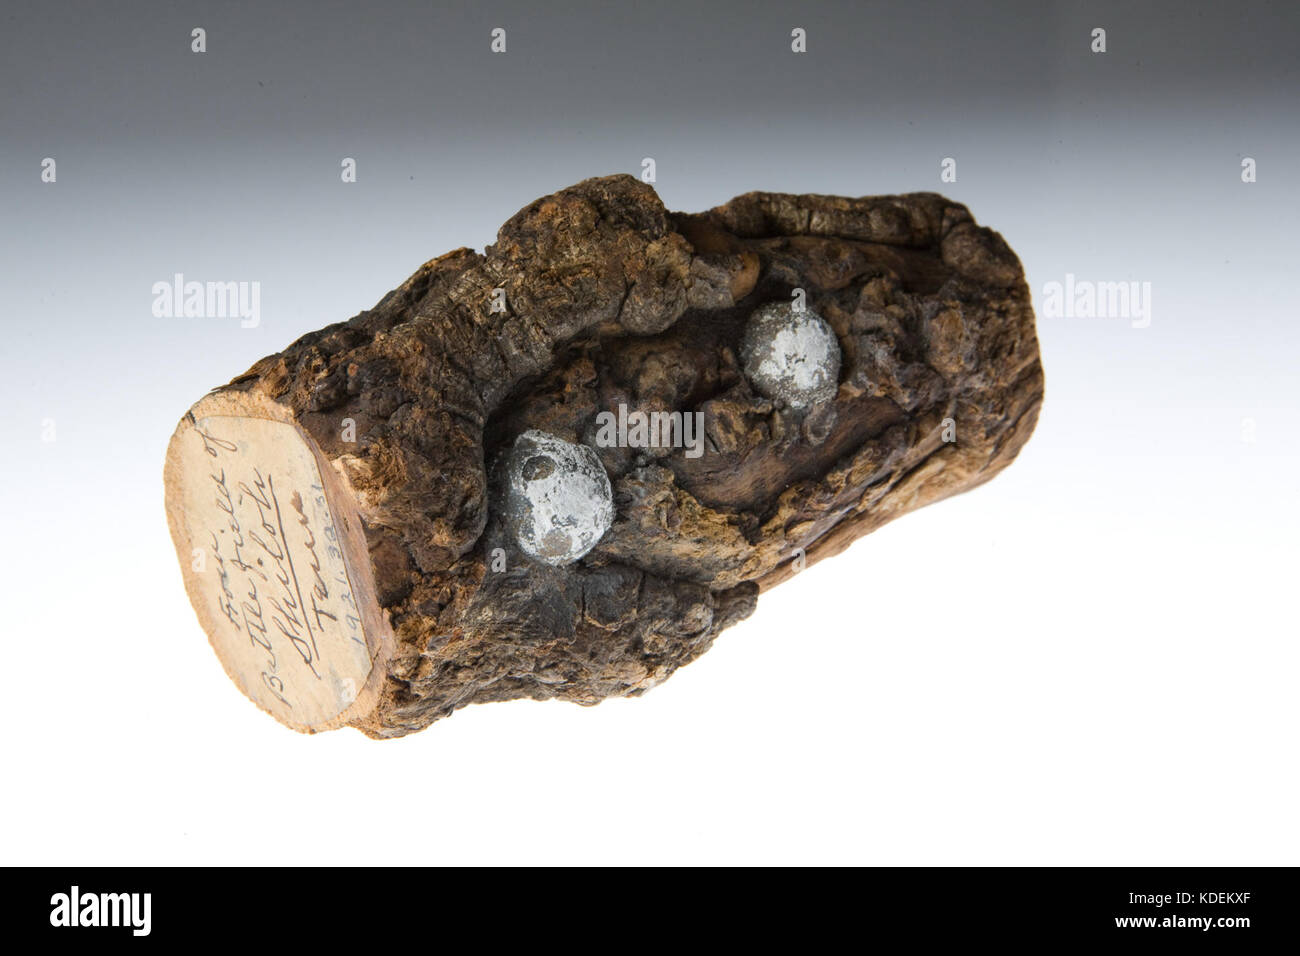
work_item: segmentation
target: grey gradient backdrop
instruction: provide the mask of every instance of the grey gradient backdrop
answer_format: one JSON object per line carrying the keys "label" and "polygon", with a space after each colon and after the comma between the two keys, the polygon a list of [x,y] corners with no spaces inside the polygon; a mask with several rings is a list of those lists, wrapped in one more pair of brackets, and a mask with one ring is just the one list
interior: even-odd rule
{"label": "grey gradient backdrop", "polygon": [[[4,536],[4,762],[24,783],[8,790],[4,847],[15,862],[274,861],[235,821],[198,822],[251,761],[267,760],[269,793],[342,786],[341,799],[366,800],[362,783],[433,759],[474,804],[508,813],[512,766],[531,768],[551,819],[569,820],[571,786],[604,805],[657,799],[665,834],[638,857],[913,862],[1296,862],[1295,773],[1296,367],[1298,7],[1288,3],[367,4],[8,4],[0,18],[0,247]],[[553,704],[478,709],[406,742],[373,746],[348,730],[303,745],[235,696],[207,647],[184,597],[162,514],[161,464],[167,437],[190,402],[303,333],[368,308],[428,258],[463,244],[482,249],[509,215],[536,197],[591,175],[639,171],[643,156],[657,160],[658,191],[672,210],[700,210],[752,189],[853,195],[935,189],[966,203],[1020,253],[1033,291],[1065,277],[1152,283],[1151,327],[1116,319],[1039,319],[1048,394],[1038,432],[1015,467],[981,491],[908,518],[765,598],[757,616],[647,700],[587,713]],[[151,285],[178,272],[191,279],[260,281],[262,321],[153,318]],[[60,828],[87,785],[101,791],[102,811],[150,835],[143,845],[108,827]],[[764,690],[776,665],[818,689],[829,674],[848,675],[843,691],[772,703]],[[341,861],[288,821],[279,844],[295,861]],[[441,843],[448,859],[511,859],[509,846],[479,833],[477,846]],[[1204,816],[1249,810],[1255,824],[1212,827],[1194,848],[1184,837]],[[749,801],[752,815],[687,811],[696,797],[714,808]],[[825,641],[790,662],[789,635]],[[488,52],[492,27],[508,29],[508,53]],[[1133,830],[1132,815],[1160,809],[1155,830]],[[791,27],[808,30],[808,53],[789,52]],[[866,592],[879,605],[867,621],[849,599]],[[359,182],[340,183],[341,158],[356,157]],[[1088,51],[1094,26],[1108,29],[1108,53]],[[192,27],[207,28],[207,53],[190,53]],[[1258,160],[1258,183],[1240,182],[1243,156]],[[958,182],[939,182],[942,158],[957,159]],[[58,183],[39,181],[45,156],[57,160]],[[981,793],[955,808],[938,794]]]}

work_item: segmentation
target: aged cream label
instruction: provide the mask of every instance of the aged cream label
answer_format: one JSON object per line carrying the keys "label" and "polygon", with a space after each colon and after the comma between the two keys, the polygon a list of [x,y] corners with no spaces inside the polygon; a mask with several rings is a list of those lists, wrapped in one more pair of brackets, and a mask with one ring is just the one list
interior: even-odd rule
{"label": "aged cream label", "polygon": [[357,699],[373,666],[351,578],[345,563],[342,536],[332,514],[315,456],[293,424],[247,417],[211,416],[200,418],[181,438],[182,511],[192,549],[191,589],[216,651],[245,693],[283,721],[311,728],[339,716]]}

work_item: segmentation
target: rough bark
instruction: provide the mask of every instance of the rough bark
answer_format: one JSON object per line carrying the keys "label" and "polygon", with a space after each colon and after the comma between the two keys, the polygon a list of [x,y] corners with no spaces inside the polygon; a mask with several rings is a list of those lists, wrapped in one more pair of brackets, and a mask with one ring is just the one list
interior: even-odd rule
{"label": "rough bark", "polygon": [[[532,203],[509,220],[483,255],[462,248],[433,259],[366,313],[303,337],[220,389],[272,403],[309,435],[357,505],[378,603],[392,633],[372,705],[350,722],[373,737],[403,736],[470,703],[534,697],[592,704],[612,695],[640,695],[707,650],[719,631],[752,613],[759,592],[910,510],[980,485],[1012,461],[1034,428],[1044,389],[1028,289],[1018,259],[998,234],[976,225],[966,208],[933,193],[861,198],[750,193],[703,214],[670,214],[650,187],[627,175],[588,180]],[[598,546],[577,563],[557,569],[531,560],[516,548],[499,515],[493,465],[515,435],[530,427],[595,447],[612,481],[617,516]],[[843,356],[837,396],[810,412],[776,407],[753,390],[736,358],[746,317],[761,303],[789,300],[797,287],[836,333]],[[707,438],[703,455],[688,458],[683,449],[596,448],[596,414],[623,404],[630,410],[703,412]],[[493,312],[493,289],[504,289],[506,312]],[[344,441],[343,419],[355,422],[355,442]]]}

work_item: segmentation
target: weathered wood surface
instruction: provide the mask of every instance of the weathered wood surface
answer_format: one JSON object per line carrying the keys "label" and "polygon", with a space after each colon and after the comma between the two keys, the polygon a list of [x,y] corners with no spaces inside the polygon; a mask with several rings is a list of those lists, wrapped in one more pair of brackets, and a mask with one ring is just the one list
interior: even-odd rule
{"label": "weathered wood surface", "polygon": [[[461,248],[428,262],[371,310],[303,337],[203,400],[178,428],[168,462],[168,515],[195,606],[217,586],[211,568],[193,572],[191,555],[212,535],[179,501],[186,472],[216,459],[193,452],[195,415],[245,415],[294,425],[317,461],[346,564],[372,666],[342,713],[279,718],[303,731],[350,724],[375,737],[403,736],[469,703],[525,698],[594,702],[648,690],[706,650],[720,631],[753,612],[759,592],[910,510],[979,485],[1012,462],[1034,427],[1044,391],[1030,297],[1018,259],[999,235],[975,224],[966,208],[935,194],[851,198],[750,193],[698,216],[669,213],[651,187],[627,175],[588,180],[532,203],[509,220],[483,255]],[[492,462],[527,428],[595,447],[612,483],[617,515],[599,544],[576,564],[552,568],[520,553],[501,520]],[[759,304],[789,300],[796,288],[835,331],[842,354],[838,393],[810,411],[781,408],[757,394],[738,365],[739,343],[747,317]],[[701,412],[704,449],[600,447],[596,414],[625,410]],[[243,641],[235,614],[203,622]],[[320,659],[291,682],[323,680],[331,662]],[[227,667],[248,693],[250,681],[213,640]],[[302,657],[281,640],[276,665]]]}

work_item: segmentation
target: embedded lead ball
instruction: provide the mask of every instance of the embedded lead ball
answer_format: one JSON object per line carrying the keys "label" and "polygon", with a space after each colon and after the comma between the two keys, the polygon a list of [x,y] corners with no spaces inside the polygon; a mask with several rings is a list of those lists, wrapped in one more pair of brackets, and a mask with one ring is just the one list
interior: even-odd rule
{"label": "embedded lead ball", "polygon": [[790,302],[774,302],[760,307],[750,316],[741,344],[741,357],[745,374],[756,389],[767,398],[785,403],[795,408],[804,408],[833,399],[837,391],[841,352],[834,332],[826,321],[810,309],[795,310]]}
{"label": "embedded lead ball", "polygon": [[603,466],[595,452],[587,446],[571,443],[541,431],[528,430],[518,436],[506,460],[505,519],[520,548],[530,556],[553,566],[569,565],[591,550],[612,524],[614,515],[612,488]]}

